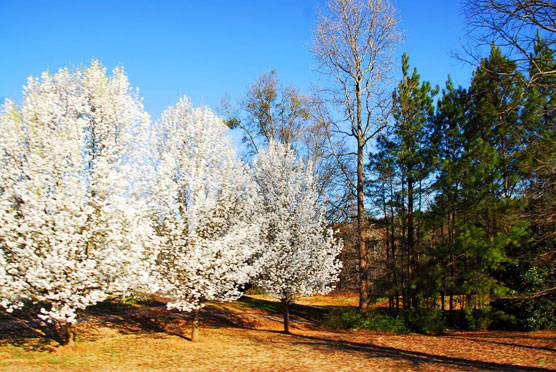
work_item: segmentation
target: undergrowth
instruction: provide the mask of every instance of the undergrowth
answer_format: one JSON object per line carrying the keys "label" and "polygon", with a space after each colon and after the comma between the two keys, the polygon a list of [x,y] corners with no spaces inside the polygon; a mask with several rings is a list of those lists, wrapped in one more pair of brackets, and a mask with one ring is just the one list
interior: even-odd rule
{"label": "undergrowth", "polygon": [[455,311],[451,314],[447,312],[443,314],[441,310],[427,309],[401,309],[393,312],[383,308],[374,308],[365,313],[361,313],[357,308],[349,307],[343,307],[330,310],[324,317],[323,326],[333,329],[361,329],[392,333],[433,333],[451,329],[474,331],[515,329],[515,319],[501,311],[488,308],[476,310],[470,309]]}
{"label": "undergrowth", "polygon": [[411,333],[409,332],[422,333],[438,332],[445,329],[445,323],[440,312],[433,310],[405,310],[401,311],[397,314],[390,314],[382,309],[371,309],[365,314],[352,307],[348,308],[340,308],[331,310],[326,317],[323,325],[328,328],[337,329],[357,329],[372,330],[391,333]]}

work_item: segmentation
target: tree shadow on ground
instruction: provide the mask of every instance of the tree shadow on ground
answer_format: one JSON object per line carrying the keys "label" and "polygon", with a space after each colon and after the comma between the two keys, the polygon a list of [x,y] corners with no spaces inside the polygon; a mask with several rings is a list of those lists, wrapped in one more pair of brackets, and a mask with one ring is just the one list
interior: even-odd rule
{"label": "tree shadow on ground", "polygon": [[200,327],[217,328],[223,327],[236,328],[244,328],[248,329],[253,328],[256,324],[256,322],[234,311],[226,309],[222,307],[209,306],[202,309],[200,313]]}
{"label": "tree shadow on ground", "polygon": [[[126,312],[125,314],[105,315],[101,317],[101,324],[107,327],[114,329],[123,334],[148,334],[154,337],[162,337],[166,334],[190,340],[189,336],[192,319],[192,314],[187,312],[182,312],[175,310],[167,310],[164,305],[156,307],[144,308],[131,312]],[[247,328],[251,327],[255,324],[239,314],[222,308],[210,305],[200,310],[200,328],[219,328],[223,327],[242,328]]]}
{"label": "tree shadow on ground", "polygon": [[417,369],[423,364],[433,364],[445,367],[458,367],[466,370],[475,371],[477,370],[482,371],[505,372],[511,371],[520,372],[549,372],[555,370],[539,367],[521,366],[509,364],[466,359],[406,350],[390,347],[376,345],[371,342],[363,343],[341,340],[334,340],[312,336],[292,334],[292,337],[299,339],[298,341],[293,341],[292,344],[306,345],[314,347],[324,347],[349,352],[356,352],[365,354],[368,358],[389,358],[397,360],[403,360],[412,363]]}
{"label": "tree shadow on ground", "polygon": [[[494,344],[528,349],[548,351],[551,352],[556,352],[556,347],[539,346],[527,345],[522,344],[518,342],[512,343],[514,342],[505,342],[488,337],[484,339],[480,339],[469,337],[450,335],[444,335],[440,337],[445,337],[483,344]],[[508,336],[507,338],[518,340],[521,337],[517,336]],[[529,337],[526,339],[534,339],[536,338]],[[543,339],[546,341],[551,341],[549,340]]]}
{"label": "tree shadow on ground", "polygon": [[21,347],[29,351],[53,351],[57,348],[52,344],[53,340],[52,340],[31,327],[23,321],[19,322],[13,320],[12,325],[18,323],[17,328],[6,330],[0,330],[0,346],[9,345],[17,347]]}
{"label": "tree shadow on ground", "polygon": [[[305,305],[293,303],[295,304],[290,305],[290,316],[294,320],[297,318],[311,322],[315,324],[322,324],[326,315],[330,312],[331,306],[325,306]],[[282,316],[282,310],[280,302],[259,299],[247,296],[243,296],[237,301],[246,305],[251,308],[258,309],[278,316]]]}
{"label": "tree shadow on ground", "polygon": [[10,345],[23,348],[32,351],[54,351],[60,345],[59,332],[55,325],[47,323],[38,319],[36,312],[29,310],[18,309],[11,314],[3,313],[0,317],[0,345]]}
{"label": "tree shadow on ground", "polygon": [[[122,334],[145,334],[155,338],[163,337],[167,335],[176,336],[190,341],[189,337],[192,318],[192,314],[175,310],[167,310],[165,304],[159,303],[150,306],[136,307],[129,305],[108,301],[92,307],[80,314],[77,330],[79,339],[84,340],[93,340],[103,336],[97,334],[96,329],[103,326],[113,329]],[[0,345],[12,345],[38,351],[51,351],[57,349],[52,344],[52,340],[37,330],[37,322],[30,318],[19,318],[5,314],[0,317]],[[222,307],[209,304],[200,311],[200,328],[218,328],[222,327],[243,328],[252,328],[257,323],[235,312]]]}

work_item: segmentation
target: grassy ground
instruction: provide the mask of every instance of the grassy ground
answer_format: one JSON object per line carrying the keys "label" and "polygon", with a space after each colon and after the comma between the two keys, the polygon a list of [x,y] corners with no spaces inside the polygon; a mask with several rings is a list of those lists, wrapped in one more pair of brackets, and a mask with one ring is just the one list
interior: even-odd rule
{"label": "grassy ground", "polygon": [[84,371],[324,371],[556,371],[556,332],[513,333],[493,332],[452,332],[442,335],[399,335],[362,331],[331,331],[322,329],[317,326],[324,309],[334,299],[309,299],[293,309],[293,334],[287,335],[280,332],[282,326],[278,303],[258,297],[249,297],[231,304],[211,305],[202,311],[200,342],[189,342],[189,315],[165,310],[162,305],[117,307],[101,307],[85,316],[78,326],[78,341],[72,346],[59,348],[40,337],[11,323],[0,332],[0,371]]}

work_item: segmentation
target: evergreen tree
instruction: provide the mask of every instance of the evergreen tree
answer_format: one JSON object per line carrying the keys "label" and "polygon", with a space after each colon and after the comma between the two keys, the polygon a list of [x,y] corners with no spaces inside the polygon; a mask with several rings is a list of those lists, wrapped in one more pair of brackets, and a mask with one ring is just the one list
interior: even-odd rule
{"label": "evergreen tree", "polygon": [[500,49],[492,45],[490,57],[482,60],[473,77],[470,90],[471,100],[469,119],[464,132],[464,152],[462,156],[462,192],[464,207],[457,243],[463,248],[463,264],[466,268],[461,279],[461,292],[467,295],[467,307],[471,306],[474,295],[479,295],[479,299],[487,296],[497,296],[506,292],[502,273],[505,265],[512,261],[510,257],[513,251],[522,243],[526,233],[526,224],[519,218],[520,202],[516,199],[519,180],[517,176],[517,155],[520,150],[523,126],[520,120],[520,113],[522,105],[523,77],[517,72],[515,63],[501,55]]}
{"label": "evergreen tree", "polygon": [[[556,159],[556,77],[549,75],[538,76],[535,84],[530,86],[526,91],[522,119],[524,126],[523,147],[519,157],[519,174],[521,178],[521,196],[527,204],[522,215],[530,225],[530,241],[514,253],[520,264],[515,266],[508,277],[508,285],[518,293],[518,301],[505,302],[504,305],[514,305],[507,309],[517,315],[521,328],[532,329],[555,327],[554,314],[556,307],[556,286],[554,260],[556,252],[556,223],[554,218],[556,214],[556,173],[555,169]],[[528,74],[534,75],[538,69],[555,69],[554,52],[544,40],[537,36]]]}
{"label": "evergreen tree", "polygon": [[[396,196],[392,195],[397,202],[399,222],[398,235],[398,243],[400,247],[400,281],[404,307],[418,307],[418,292],[415,286],[418,274],[422,249],[422,219],[423,201],[426,181],[430,173],[430,153],[427,146],[425,132],[426,124],[434,112],[433,103],[433,97],[436,93],[427,82],[420,83],[420,77],[415,68],[409,76],[409,57],[404,53],[402,60],[402,68],[403,78],[393,93],[393,116],[395,121],[388,134],[380,137],[378,144],[380,152],[378,158],[383,162],[374,162],[374,169],[378,171],[385,171],[387,166],[385,162],[389,162],[397,174],[399,185]],[[397,241],[393,240],[390,247],[394,248]],[[394,230],[396,226],[392,223],[390,230]],[[395,252],[391,259],[396,259]]]}
{"label": "evergreen tree", "polygon": [[430,127],[431,145],[436,178],[433,189],[436,195],[429,214],[429,226],[431,232],[429,236],[429,245],[435,250],[430,253],[433,260],[428,271],[435,276],[437,289],[441,296],[441,309],[445,310],[445,299],[447,296],[450,313],[454,308],[454,295],[459,292],[457,288],[462,268],[459,258],[462,248],[457,242],[460,217],[465,211],[465,206],[462,200],[463,194],[463,155],[465,151],[465,141],[464,134],[469,114],[470,98],[467,90],[460,87],[455,89],[449,77],[442,92],[442,96],[437,103],[436,112]]}

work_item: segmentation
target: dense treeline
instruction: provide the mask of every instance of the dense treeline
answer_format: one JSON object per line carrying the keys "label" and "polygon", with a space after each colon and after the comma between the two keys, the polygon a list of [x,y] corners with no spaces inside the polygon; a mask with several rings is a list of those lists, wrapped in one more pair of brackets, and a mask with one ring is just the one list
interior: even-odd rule
{"label": "dense treeline", "polygon": [[411,72],[407,55],[402,58],[403,77],[393,93],[393,123],[377,140],[377,146],[369,155],[366,191],[370,198],[376,219],[374,226],[383,232],[374,247],[382,252],[383,274],[375,286],[375,296],[388,296],[390,309],[443,309],[451,316],[456,309],[486,313],[512,315],[503,317],[505,325],[531,329],[555,326],[554,313],[556,301],[554,260],[556,223],[554,217],[556,210],[555,178],[556,154],[555,100],[556,78],[553,74],[535,75],[538,70],[555,70],[554,49],[541,38],[537,37],[529,66],[520,66],[502,54],[500,49],[493,44],[489,56],[482,59],[473,74],[469,87],[455,87],[449,78],[441,92],[422,81],[416,69]]}

